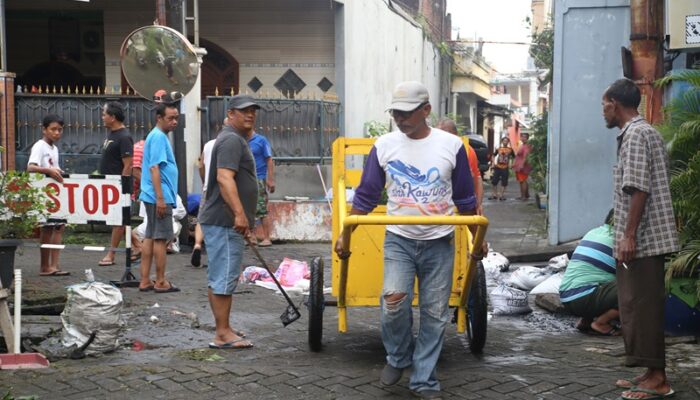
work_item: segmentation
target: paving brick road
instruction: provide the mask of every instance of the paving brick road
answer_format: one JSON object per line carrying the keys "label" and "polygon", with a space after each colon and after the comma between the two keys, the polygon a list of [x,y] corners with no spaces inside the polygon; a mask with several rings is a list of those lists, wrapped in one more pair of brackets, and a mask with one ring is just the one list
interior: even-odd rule
{"label": "paving brick road", "polygon": [[[266,289],[251,285],[240,285],[234,300],[233,324],[255,342],[255,348],[235,351],[214,351],[205,348],[212,335],[212,321],[205,294],[205,270],[184,267],[190,257],[184,254],[168,256],[168,277],[184,291],[176,294],[141,293],[133,289],[123,289],[128,330],[124,334],[124,347],[115,353],[78,360],[62,360],[52,363],[51,368],[19,371],[0,370],[0,397],[9,390],[14,396],[34,396],[38,399],[315,399],[401,399],[410,397],[406,378],[392,388],[379,387],[378,376],[385,360],[379,330],[379,310],[375,308],[354,308],[349,310],[349,331],[344,334],[337,333],[337,313],[335,307],[327,307],[324,316],[324,349],[319,354],[308,351],[306,310],[300,320],[284,328],[278,318],[285,306],[283,298]],[[577,333],[570,317],[553,318],[542,310],[527,316],[493,317],[489,320],[488,337],[483,356],[470,355],[465,337],[456,333],[454,325],[449,326],[438,372],[446,399],[615,399],[621,391],[613,386],[615,379],[633,376],[637,371],[622,367],[622,338],[592,337]],[[71,277],[39,278],[31,275],[39,261],[34,249],[27,249],[16,261],[28,276],[27,285],[33,290],[62,291],[64,286],[79,281],[83,268],[92,267],[99,279],[117,279],[124,264],[100,269],[95,265],[102,255],[65,252],[62,266],[73,273]],[[669,376],[679,399],[700,399],[700,349],[695,338],[673,339],[668,349]],[[509,218],[531,236],[538,234],[530,226],[540,217],[532,206],[510,201],[486,206],[495,227],[488,235],[498,249],[498,226],[507,226],[501,218]],[[276,265],[286,256],[304,260],[316,255],[329,257],[330,243],[292,243],[261,250],[271,265]],[[143,341],[146,350],[134,351],[130,345],[133,340]],[[244,262],[247,266],[257,264],[248,251]],[[154,314],[162,321],[155,325],[148,319]],[[524,239],[514,246],[536,242]],[[188,312],[196,314],[197,322],[187,316]],[[326,281],[330,283],[330,271],[327,266]],[[528,213],[534,216],[529,220],[522,216]],[[301,296],[293,296],[301,304]]]}

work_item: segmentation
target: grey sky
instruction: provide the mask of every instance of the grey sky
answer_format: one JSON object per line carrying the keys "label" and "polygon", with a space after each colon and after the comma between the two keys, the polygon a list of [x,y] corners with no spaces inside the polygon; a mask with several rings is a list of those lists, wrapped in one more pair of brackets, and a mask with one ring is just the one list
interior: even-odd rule
{"label": "grey sky", "polygon": [[[453,40],[457,37],[457,27],[461,39],[468,39],[472,40],[480,37],[487,41],[530,42],[529,31],[524,21],[531,13],[531,0],[447,0],[447,11],[452,14]],[[519,72],[526,68],[529,47],[521,45],[485,44],[483,53],[488,62],[499,72]]]}

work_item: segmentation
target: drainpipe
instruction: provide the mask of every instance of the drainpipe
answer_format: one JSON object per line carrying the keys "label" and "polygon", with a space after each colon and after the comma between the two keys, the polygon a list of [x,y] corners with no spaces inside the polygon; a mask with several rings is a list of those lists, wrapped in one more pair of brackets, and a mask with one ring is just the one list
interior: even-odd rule
{"label": "drainpipe", "polygon": [[167,26],[166,13],[166,0],[156,0],[156,17],[158,24],[163,26]]}
{"label": "drainpipe", "polygon": [[5,72],[7,63],[6,40],[6,35],[5,24],[6,26],[5,17],[5,0],[0,0],[0,59],[0,71]]}
{"label": "drainpipe", "polygon": [[632,79],[639,85],[642,95],[642,100],[639,111],[651,124],[661,122],[662,118],[661,106],[662,102],[662,90],[653,86],[654,81],[663,76],[663,51],[661,37],[663,26],[663,2],[655,0],[631,0],[630,6],[631,16],[631,33],[630,37],[632,58]]}

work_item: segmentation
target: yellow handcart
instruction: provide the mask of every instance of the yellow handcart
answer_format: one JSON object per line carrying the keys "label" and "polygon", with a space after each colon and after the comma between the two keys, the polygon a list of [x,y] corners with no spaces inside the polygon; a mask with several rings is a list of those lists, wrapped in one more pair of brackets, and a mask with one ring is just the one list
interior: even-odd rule
{"label": "yellow handcart", "polygon": [[[386,216],[386,207],[381,205],[368,215],[348,215],[349,205],[346,200],[346,188],[359,186],[362,170],[348,168],[352,161],[348,157],[358,158],[369,154],[375,139],[355,138],[339,138],[333,143],[332,168],[333,190],[332,215],[332,230],[333,246],[342,231],[346,231],[347,245],[352,254],[348,259],[342,260],[332,250],[332,295],[337,298],[339,332],[347,332],[347,307],[379,306],[382,289],[383,244],[386,225],[455,225],[455,249],[453,281],[449,305],[456,309],[457,332],[462,333],[466,332],[471,352],[480,353],[485,345],[487,326],[487,295],[484,269],[480,262],[470,256],[473,248],[480,249],[488,226],[488,219],[482,216]],[[308,301],[309,323],[308,341],[311,351],[320,351],[322,347],[322,327],[324,307],[323,281],[323,266],[318,257],[311,265],[311,280]],[[467,226],[476,224],[477,228],[474,242]],[[414,306],[418,301],[417,292],[414,297]],[[357,226],[353,233],[352,226]]]}

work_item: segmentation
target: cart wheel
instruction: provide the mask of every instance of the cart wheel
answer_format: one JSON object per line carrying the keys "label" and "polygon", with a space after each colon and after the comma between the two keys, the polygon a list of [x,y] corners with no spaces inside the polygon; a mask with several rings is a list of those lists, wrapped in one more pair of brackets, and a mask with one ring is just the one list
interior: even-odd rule
{"label": "cart wheel", "polygon": [[309,316],[308,339],[310,350],[316,352],[322,351],[322,338],[324,302],[324,297],[323,290],[324,286],[323,271],[324,265],[321,257],[317,257],[312,260],[310,271],[310,289],[308,299],[308,312]]}
{"label": "cart wheel", "polygon": [[468,328],[467,333],[470,346],[470,351],[474,354],[480,354],[485,346],[487,327],[487,291],[484,267],[482,263],[478,261],[476,275],[471,284],[470,294],[468,302],[467,316]]}

